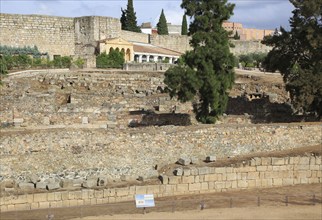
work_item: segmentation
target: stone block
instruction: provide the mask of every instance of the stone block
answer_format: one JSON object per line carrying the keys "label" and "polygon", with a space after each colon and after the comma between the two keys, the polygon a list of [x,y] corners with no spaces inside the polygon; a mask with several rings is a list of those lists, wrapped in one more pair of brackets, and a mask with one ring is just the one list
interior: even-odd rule
{"label": "stone block", "polygon": [[309,184],[312,184],[319,183],[319,178],[309,178],[308,181],[309,179]]}
{"label": "stone block", "polygon": [[176,186],[176,188],[177,186],[176,191],[181,192],[188,192],[189,189],[188,184],[179,184]]}
{"label": "stone block", "polygon": [[45,209],[49,208],[50,203],[45,201],[43,202],[39,202],[39,209]]}
{"label": "stone block", "polygon": [[43,122],[44,125],[50,125],[50,118],[48,117],[44,117]]}
{"label": "stone block", "polygon": [[224,189],[226,184],[224,183],[226,182],[215,182],[215,189],[218,190]]}
{"label": "stone block", "polygon": [[191,175],[195,176],[198,175],[199,175],[199,170],[195,167],[191,167],[190,170],[191,171]]}
{"label": "stone block", "polygon": [[251,166],[257,166],[261,165],[261,158],[257,157],[253,158],[252,158],[250,162],[251,164]]}
{"label": "stone block", "polygon": [[13,121],[15,127],[19,127],[23,124],[24,120],[23,118],[14,118]]}
{"label": "stone block", "polygon": [[210,156],[207,156],[206,158],[206,162],[212,162],[216,161],[216,156],[212,156],[214,155]]}
{"label": "stone block", "polygon": [[237,180],[237,174],[235,173],[229,173],[226,175],[227,181]]}
{"label": "stone block", "polygon": [[190,158],[191,164],[199,164],[200,162],[199,158],[195,157],[192,157]]}
{"label": "stone block", "polygon": [[282,181],[282,185],[293,185],[293,180],[294,182],[293,178],[284,178]]}
{"label": "stone block", "polygon": [[88,124],[89,122],[88,117],[82,117],[82,124]]}
{"label": "stone block", "polygon": [[237,183],[237,187],[240,188],[247,188],[248,187],[248,183],[247,180],[238,180]]}
{"label": "stone block", "polygon": [[190,176],[191,175],[191,171],[190,168],[183,168],[183,175],[186,176]]}
{"label": "stone block", "polygon": [[36,184],[39,180],[40,181],[39,177],[35,174],[32,174],[27,177],[28,182]]}
{"label": "stone block", "polygon": [[36,184],[36,188],[39,189],[47,189],[47,183],[43,182],[37,182]]}
{"label": "stone block", "polygon": [[248,188],[255,188],[256,186],[256,180],[255,179],[252,179],[247,181],[248,183]]}
{"label": "stone block", "polygon": [[269,158],[261,158],[261,165],[264,166],[271,165],[272,163],[272,158],[268,157]]}
{"label": "stone block", "polygon": [[82,187],[87,188],[91,188],[96,187],[98,182],[98,178],[91,178],[86,180],[85,180],[82,185]]}
{"label": "stone block", "polygon": [[15,204],[15,210],[23,211],[24,210],[30,210],[31,209],[30,204]]}
{"label": "stone block", "polygon": [[274,178],[272,179],[273,181],[273,186],[282,186],[283,184],[283,179],[279,178]]}
{"label": "stone block", "polygon": [[55,199],[54,193],[48,193],[47,196],[47,201],[54,201]]}
{"label": "stone block", "polygon": [[147,194],[147,187],[145,186],[136,186],[136,194]]}
{"label": "stone block", "polygon": [[256,169],[257,171],[262,172],[267,170],[267,166],[257,166]]}
{"label": "stone block", "polygon": [[109,197],[114,197],[116,193],[115,190],[116,189],[105,189],[103,190],[104,194],[104,198]]}
{"label": "stone block", "polygon": [[193,183],[189,184],[189,191],[200,191],[201,189],[201,183]]}
{"label": "stone block", "polygon": [[169,182],[169,184],[177,184],[181,183],[181,177],[177,176],[170,176],[169,178],[168,176]]}
{"label": "stone block", "polygon": [[322,163],[322,156],[318,156],[318,158],[317,156],[315,161],[316,165],[321,165]]}
{"label": "stone block", "polygon": [[32,183],[28,183],[22,182],[18,184],[19,188],[23,190],[33,190],[35,187],[36,186]]}
{"label": "stone block", "polygon": [[259,178],[259,172],[249,172],[247,175],[247,179],[250,180],[254,180]]}
{"label": "stone block", "polygon": [[116,195],[117,196],[119,197],[126,196],[129,194],[129,188],[127,187],[123,188],[117,188],[115,189]]}
{"label": "stone block", "polygon": [[173,173],[174,173],[175,176],[182,176],[184,172],[182,168],[176,168]]}
{"label": "stone block", "polygon": [[102,199],[104,194],[103,190],[95,190],[94,192],[95,198],[101,199],[101,197]]}
{"label": "stone block", "polygon": [[310,157],[310,165],[315,165],[316,164],[315,160],[317,159],[314,157]]}
{"label": "stone block", "polygon": [[160,189],[159,185],[149,185],[151,186],[147,186],[147,194],[159,194],[160,193]]}
{"label": "stone block", "polygon": [[202,175],[209,174],[209,168],[207,167],[199,167],[198,170],[199,175]]}
{"label": "stone block", "polygon": [[52,182],[47,184],[47,189],[50,190],[55,190],[61,188],[61,187],[59,182]]}
{"label": "stone block", "polygon": [[284,158],[274,158],[273,156],[272,160],[272,164],[273,166],[276,165],[284,165],[285,163],[285,162]]}
{"label": "stone block", "polygon": [[183,176],[182,179],[182,183],[185,184],[190,183],[194,183],[195,179],[194,176]]}
{"label": "stone block", "polygon": [[299,160],[299,165],[309,165],[310,163],[310,158],[308,157],[300,157]]}
{"label": "stone block", "polygon": [[309,164],[301,164],[303,165],[297,164],[299,165],[294,165],[294,170],[296,171],[297,170],[302,171],[309,170],[310,166]]}
{"label": "stone block", "polygon": [[320,166],[318,165],[311,165],[309,166],[311,171],[316,171],[320,169]]}
{"label": "stone block", "polygon": [[191,163],[191,159],[186,157],[182,157],[178,159],[177,163],[184,166],[189,165]]}
{"label": "stone block", "polygon": [[216,167],[215,169],[215,173],[222,173],[220,174],[226,173],[226,168],[224,167]]}
{"label": "stone block", "polygon": [[159,177],[159,181],[160,180],[162,184],[168,184],[169,183],[169,179],[168,176],[164,175],[160,175]]}
{"label": "stone block", "polygon": [[108,182],[108,177],[104,176],[100,176],[98,179],[98,186],[107,186]]}
{"label": "stone block", "polygon": [[207,182],[202,182],[201,185],[201,190],[208,190],[209,188],[209,186]]}

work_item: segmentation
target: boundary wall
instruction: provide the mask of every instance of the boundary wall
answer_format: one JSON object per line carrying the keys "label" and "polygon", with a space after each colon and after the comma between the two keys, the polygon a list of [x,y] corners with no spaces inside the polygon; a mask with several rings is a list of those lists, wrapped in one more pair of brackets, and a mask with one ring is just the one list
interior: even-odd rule
{"label": "boundary wall", "polygon": [[288,186],[300,184],[307,184],[322,183],[322,156],[301,157],[299,156],[280,158],[273,157],[263,158],[254,158],[236,167],[183,167],[183,176],[160,176],[161,183],[156,185],[136,186],[129,186],[120,188],[96,189],[87,189],[72,191],[49,192],[43,193],[29,194],[0,198],[0,208],[1,212],[24,210],[28,210],[67,207],[113,203],[128,201],[134,201],[135,194],[153,194],[157,198],[177,195],[196,194],[219,192],[257,188],[262,188],[284,186]]}

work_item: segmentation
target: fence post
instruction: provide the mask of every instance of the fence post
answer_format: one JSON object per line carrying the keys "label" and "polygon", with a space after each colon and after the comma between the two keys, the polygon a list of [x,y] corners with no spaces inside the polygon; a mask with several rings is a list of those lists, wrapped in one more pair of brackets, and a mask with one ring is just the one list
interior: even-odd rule
{"label": "fence post", "polygon": [[230,198],[230,208],[234,207],[233,206],[233,200],[234,199]]}
{"label": "fence post", "polygon": [[203,210],[205,207],[204,201],[201,201],[200,204],[200,210]]}
{"label": "fence post", "polygon": [[260,205],[260,197],[258,195],[257,204],[259,207]]}
{"label": "fence post", "polygon": [[314,206],[316,205],[315,202],[316,198],[314,193],[313,195],[312,202]]}
{"label": "fence post", "polygon": [[288,196],[285,196],[285,205],[288,206]]}

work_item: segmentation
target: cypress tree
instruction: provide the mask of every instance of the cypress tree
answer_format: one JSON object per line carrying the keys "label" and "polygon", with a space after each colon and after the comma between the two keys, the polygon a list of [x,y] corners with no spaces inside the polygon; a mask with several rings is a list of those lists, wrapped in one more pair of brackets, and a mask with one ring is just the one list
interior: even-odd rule
{"label": "cypress tree", "polygon": [[181,34],[182,35],[188,35],[187,24],[187,22],[186,15],[183,15],[182,25]]}
{"label": "cypress tree", "polygon": [[122,29],[134,32],[139,32],[140,34],[141,30],[140,28],[137,24],[137,20],[135,10],[134,12],[133,0],[128,0],[127,9],[125,10],[121,9],[122,15],[121,14],[121,19]]}
{"label": "cypress tree", "polygon": [[193,101],[197,120],[203,123],[214,123],[219,116],[223,114],[226,108],[228,100],[228,90],[232,87],[234,80],[234,56],[229,50],[228,32],[222,27],[222,23],[230,18],[233,12],[234,4],[227,3],[227,0],[203,0],[197,1],[183,0],[181,7],[185,9],[185,13],[192,18],[192,22],[190,23],[189,32],[192,37],[190,44],[194,49],[187,52],[182,56],[182,62],[177,66],[173,67],[166,71],[164,81],[167,86],[167,90],[171,97],[176,97],[182,102]]}
{"label": "cypress tree", "polygon": [[263,43],[274,48],[268,54],[264,62],[264,66],[267,70],[272,71],[279,70],[283,76],[284,81],[286,85],[286,90],[290,93],[290,97],[294,108],[305,113],[314,113],[318,118],[322,118],[322,31],[321,0],[289,0],[294,5],[293,16],[290,20],[291,31],[288,31],[281,27],[279,32],[276,30],[273,36],[264,38]]}
{"label": "cypress tree", "polygon": [[157,30],[159,35],[166,35],[170,34],[168,32],[167,22],[166,18],[164,14],[164,10],[162,8],[161,14],[159,20],[159,22],[157,24]]}

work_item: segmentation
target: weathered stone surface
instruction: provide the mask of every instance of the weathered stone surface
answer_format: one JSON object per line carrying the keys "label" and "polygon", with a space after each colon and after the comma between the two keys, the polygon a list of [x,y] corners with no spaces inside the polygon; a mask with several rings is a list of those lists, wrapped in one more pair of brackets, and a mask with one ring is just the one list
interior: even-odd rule
{"label": "weathered stone surface", "polygon": [[47,189],[47,183],[43,182],[37,182],[36,184],[36,188],[39,189]]}
{"label": "weathered stone surface", "polygon": [[191,159],[186,157],[182,157],[180,158],[179,158],[177,162],[178,164],[186,166],[190,164],[191,163]]}
{"label": "weathered stone surface", "polygon": [[61,186],[59,182],[49,182],[51,183],[47,183],[47,189],[50,190],[55,190],[61,188]]}
{"label": "weathered stone surface", "polygon": [[182,168],[176,168],[174,171],[174,175],[177,176],[181,176],[185,173],[184,172]]}
{"label": "weathered stone surface", "polygon": [[98,178],[92,178],[85,180],[82,185],[84,188],[92,188],[97,186],[98,182]]}
{"label": "weathered stone surface", "polygon": [[199,158],[197,157],[191,157],[190,160],[191,160],[191,164],[199,164],[200,162]]}
{"label": "weathered stone surface", "polygon": [[18,184],[19,188],[23,189],[24,190],[31,190],[35,188],[33,183],[25,183],[23,182]]}

